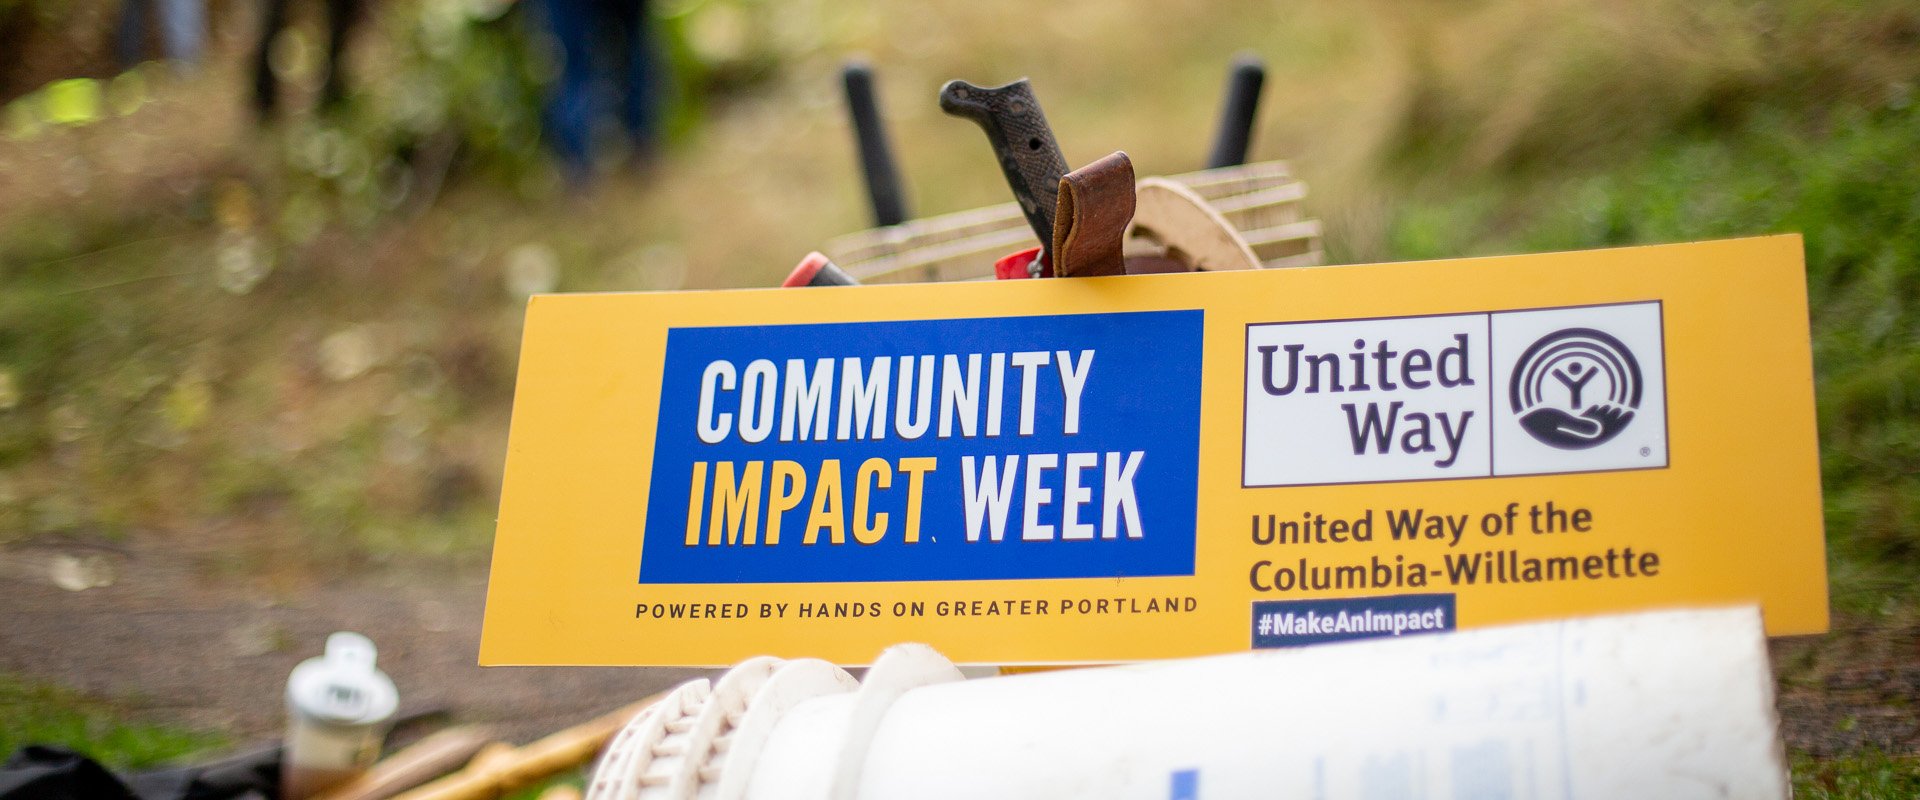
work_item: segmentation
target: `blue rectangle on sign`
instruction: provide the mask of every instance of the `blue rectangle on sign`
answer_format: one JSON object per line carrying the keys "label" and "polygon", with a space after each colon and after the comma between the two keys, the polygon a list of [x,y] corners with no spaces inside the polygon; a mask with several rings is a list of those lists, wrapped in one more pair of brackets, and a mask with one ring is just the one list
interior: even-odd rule
{"label": "blue rectangle on sign", "polygon": [[1455,630],[1455,595],[1451,593],[1432,593],[1374,597],[1285,601],[1257,601],[1252,604],[1252,647],[1271,648]]}
{"label": "blue rectangle on sign", "polygon": [[1001,318],[670,329],[668,335],[639,582],[648,584],[774,583],[1073,578],[1192,575],[1194,562],[1203,312],[1194,310]]}

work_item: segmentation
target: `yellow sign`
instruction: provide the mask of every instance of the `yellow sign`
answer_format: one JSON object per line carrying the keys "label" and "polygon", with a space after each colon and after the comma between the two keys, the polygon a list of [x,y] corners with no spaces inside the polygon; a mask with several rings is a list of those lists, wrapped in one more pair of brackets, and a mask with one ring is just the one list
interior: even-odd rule
{"label": "yellow sign", "polygon": [[1760,602],[1771,634],[1823,632],[1828,608],[1801,239],[1778,236],[1708,243],[1450,261],[1226,273],[871,287],[535,297],[529,306],[481,650],[482,664],[725,665],[759,653],[864,663],[892,642],[926,641],[962,663],[1051,664],[1166,658],[1664,606]]}

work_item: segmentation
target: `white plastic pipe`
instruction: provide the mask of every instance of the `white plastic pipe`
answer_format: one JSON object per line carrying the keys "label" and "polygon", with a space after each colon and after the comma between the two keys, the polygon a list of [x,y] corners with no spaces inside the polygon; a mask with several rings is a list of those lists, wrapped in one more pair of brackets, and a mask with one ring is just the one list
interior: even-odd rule
{"label": "white plastic pipe", "polygon": [[890,648],[858,686],[837,669],[816,660],[754,659],[710,686],[700,680],[682,687],[619,736],[590,788],[590,798],[1114,798],[1257,797],[1350,798],[1785,798],[1787,779],[1772,701],[1772,682],[1757,608],[1646,613],[1108,668],[1063,671],[964,681],[948,661],[921,644]]}

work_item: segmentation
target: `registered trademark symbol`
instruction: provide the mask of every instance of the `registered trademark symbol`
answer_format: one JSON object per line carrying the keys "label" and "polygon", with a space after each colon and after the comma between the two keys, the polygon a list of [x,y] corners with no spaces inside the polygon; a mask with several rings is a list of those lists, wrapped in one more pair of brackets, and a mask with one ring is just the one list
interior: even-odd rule
{"label": "registered trademark symbol", "polygon": [[1651,452],[1649,447],[1643,447],[1639,449],[1639,454],[1643,457],[1650,456]]}

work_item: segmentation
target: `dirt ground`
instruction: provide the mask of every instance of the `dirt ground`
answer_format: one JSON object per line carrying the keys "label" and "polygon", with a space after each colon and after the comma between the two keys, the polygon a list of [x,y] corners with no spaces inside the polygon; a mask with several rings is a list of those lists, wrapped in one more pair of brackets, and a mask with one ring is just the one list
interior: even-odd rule
{"label": "dirt ground", "polygon": [[[379,648],[379,666],[393,678],[402,697],[401,714],[444,709],[460,720],[493,723],[510,740],[523,742],[608,711],[706,672],[631,668],[480,668],[476,663],[485,591],[484,567],[457,569],[392,566],[368,568],[349,580],[305,583],[232,561],[230,552],[138,539],[126,544],[29,543],[0,550],[0,669],[123,702],[140,719],[229,731],[241,743],[273,738],[283,722],[282,696],[287,676],[296,663],[320,652],[327,633],[349,629],[369,635]],[[74,561],[110,571],[112,584],[77,591],[57,585],[55,574],[64,570],[71,587]]]}
{"label": "dirt ground", "polygon": [[[524,742],[706,673],[698,670],[619,668],[480,668],[475,664],[485,593],[484,561],[463,566],[361,565],[348,580],[318,581],[308,576],[322,572],[283,551],[214,534],[195,544],[143,536],[122,544],[43,539],[0,549],[0,669],[123,702],[137,718],[230,731],[238,744],[273,738],[282,722],[281,692],[291,667],[319,651],[328,632],[352,629],[369,635],[380,647],[380,664],[400,688],[404,713],[443,709],[459,720],[495,723],[508,739]],[[1920,644],[1910,635],[1844,624],[1832,635],[1774,642],[1771,653],[1780,679],[1778,703],[1788,750],[1823,758],[1872,748],[1891,753],[1920,752]],[[75,590],[72,586],[105,581],[110,584]]]}
{"label": "dirt ground", "polygon": [[1788,749],[1822,759],[1872,750],[1895,755],[1920,754],[1920,636],[1910,625],[1872,623],[1836,617],[1832,634],[1774,641],[1770,650],[1778,681],[1776,701]]}

